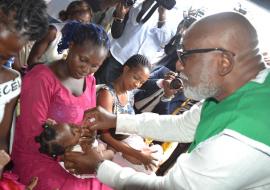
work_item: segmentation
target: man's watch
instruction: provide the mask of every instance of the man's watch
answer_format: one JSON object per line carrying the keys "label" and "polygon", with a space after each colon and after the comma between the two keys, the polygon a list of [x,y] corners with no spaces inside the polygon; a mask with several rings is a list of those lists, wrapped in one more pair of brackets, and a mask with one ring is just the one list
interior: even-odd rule
{"label": "man's watch", "polygon": [[114,17],[114,21],[118,23],[121,23],[125,20],[123,19],[118,17]]}

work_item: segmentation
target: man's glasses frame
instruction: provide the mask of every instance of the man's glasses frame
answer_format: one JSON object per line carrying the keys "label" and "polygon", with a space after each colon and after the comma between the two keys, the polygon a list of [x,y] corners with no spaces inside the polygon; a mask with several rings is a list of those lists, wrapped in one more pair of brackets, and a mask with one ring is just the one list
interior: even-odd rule
{"label": "man's glasses frame", "polygon": [[236,56],[234,55],[236,54],[231,51],[227,50],[223,48],[208,48],[198,49],[184,50],[184,48],[182,44],[179,44],[176,51],[177,51],[177,54],[179,59],[181,63],[185,64],[183,58],[183,57],[193,54],[202,53],[206,53],[214,51],[219,51],[231,54],[232,56]]}

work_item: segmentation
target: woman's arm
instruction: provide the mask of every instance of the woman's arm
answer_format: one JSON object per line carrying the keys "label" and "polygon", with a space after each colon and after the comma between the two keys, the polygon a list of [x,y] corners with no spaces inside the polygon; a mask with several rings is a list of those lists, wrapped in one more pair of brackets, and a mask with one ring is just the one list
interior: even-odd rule
{"label": "woman's arm", "polygon": [[[133,150],[125,144],[113,138],[109,132],[105,132],[103,131],[100,139],[112,147],[118,152],[122,152],[123,154],[127,154],[131,156],[134,156],[136,153],[134,149]],[[98,94],[97,99],[97,105],[101,106],[111,113],[113,112],[113,98],[109,91],[105,89],[101,89]]]}
{"label": "woman's arm", "polygon": [[149,150],[149,151],[143,153],[142,151],[136,150],[132,148],[126,144],[113,138],[110,133],[103,133],[101,137],[101,140],[105,142],[112,147],[118,152],[120,152],[122,153],[124,158],[125,158],[132,163],[135,164],[139,165],[142,164],[144,165],[146,169],[152,169],[152,165],[156,166],[155,165],[154,159],[155,160],[157,159],[153,158],[151,154],[154,153]]}
{"label": "woman's arm", "polygon": [[11,127],[13,118],[13,115],[18,98],[19,97],[14,97],[10,102],[5,105],[4,116],[2,121],[0,124],[0,150],[2,149],[6,151],[7,152],[9,152],[9,148],[10,132]]}
{"label": "woman's arm", "polygon": [[0,178],[1,180],[3,169],[4,171],[4,168],[9,161],[10,161],[10,157],[6,152],[6,151],[0,149]]}
{"label": "woman's arm", "polygon": [[[152,158],[151,153],[147,154],[144,154],[140,151],[134,149],[130,147],[126,144],[122,142],[117,140],[118,139],[113,138],[109,132],[104,132],[106,133],[102,133],[101,138],[103,141],[115,149],[116,151],[134,158],[138,160],[147,167],[151,165],[153,161],[153,156]],[[109,91],[105,89],[101,89],[98,94],[97,101],[97,105],[101,106],[107,110],[108,111],[112,113],[113,107],[113,98]]]}
{"label": "woman's arm", "polygon": [[[20,99],[20,114],[17,120],[21,125],[18,126],[22,125],[30,129],[19,129],[22,130],[29,130],[37,134],[30,134],[25,138],[32,141],[33,136],[39,134],[42,125],[49,118],[48,112],[50,105],[52,101],[52,97],[55,95],[56,91],[55,91],[57,84],[56,80],[48,70],[43,67],[46,67],[42,65],[38,66],[32,70],[24,77]],[[50,119],[55,119],[54,117]]]}
{"label": "woman's arm", "polygon": [[47,34],[40,40],[35,42],[35,43],[32,48],[27,62],[29,66],[35,64],[41,57],[46,51],[48,48],[51,42],[56,39],[57,30],[54,26],[50,25]]}
{"label": "woman's arm", "polygon": [[[127,145],[119,141],[112,137],[110,133],[108,131],[106,132],[103,131],[102,135],[101,136],[101,140],[103,141],[112,147],[118,152],[123,152],[121,153],[127,154],[131,156],[135,156],[133,155],[136,154],[135,149],[134,151]],[[113,98],[109,91],[105,89],[101,89],[98,94],[97,99],[97,105],[101,106],[111,113],[113,112]]]}

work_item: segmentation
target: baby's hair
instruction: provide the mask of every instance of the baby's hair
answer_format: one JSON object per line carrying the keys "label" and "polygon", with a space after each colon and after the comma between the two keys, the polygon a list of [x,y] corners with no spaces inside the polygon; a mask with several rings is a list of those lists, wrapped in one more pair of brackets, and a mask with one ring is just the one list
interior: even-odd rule
{"label": "baby's hair", "polygon": [[91,7],[84,1],[82,0],[78,0],[71,2],[66,9],[67,10],[63,10],[59,12],[59,17],[62,21],[66,21],[68,18],[73,16],[77,14],[78,13],[89,12],[90,16],[92,16],[93,15]]}
{"label": "baby's hair", "polygon": [[65,151],[64,147],[55,143],[51,142],[52,141],[56,139],[56,132],[55,128],[47,124],[44,124],[43,126],[44,130],[42,131],[40,135],[35,137],[35,141],[39,143],[40,143],[40,145],[39,152],[42,153],[46,154],[50,156],[55,157],[59,155],[63,155]]}
{"label": "baby's hair", "polygon": [[124,66],[128,66],[130,68],[134,68],[140,66],[148,68],[150,71],[151,69],[151,64],[148,59],[144,56],[139,54],[136,54],[132,56],[125,62]]}
{"label": "baby's hair", "polygon": [[13,32],[17,32],[21,35],[27,39],[32,40],[37,40],[43,37],[45,34],[48,28],[48,18],[47,14],[46,5],[44,1],[42,0],[1,0],[0,3],[0,10],[10,19],[7,21],[0,21],[3,25]]}
{"label": "baby's hair", "polygon": [[86,42],[88,41],[92,42],[94,46],[103,47],[108,51],[109,51],[110,45],[109,39],[106,32],[104,30],[101,26],[95,24],[89,23],[91,24],[84,24],[76,21],[72,21],[70,22],[69,22],[63,27],[62,32],[62,38],[58,45],[58,50],[57,48],[58,53],[62,53],[63,51],[69,47],[70,42],[72,42],[77,45],[82,45]]}

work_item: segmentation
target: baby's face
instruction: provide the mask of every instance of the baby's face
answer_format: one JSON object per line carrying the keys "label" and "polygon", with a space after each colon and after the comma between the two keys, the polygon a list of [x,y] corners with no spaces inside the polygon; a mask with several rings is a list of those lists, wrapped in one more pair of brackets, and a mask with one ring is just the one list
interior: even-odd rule
{"label": "baby's face", "polygon": [[81,130],[81,136],[79,144],[82,146],[83,145],[93,145],[94,141],[95,143],[96,137],[96,131],[92,131],[87,127],[82,127]]}
{"label": "baby's face", "polygon": [[55,128],[56,132],[56,138],[55,140],[57,143],[65,148],[67,148],[75,145],[78,144],[79,140],[81,136],[81,128],[77,126],[73,125],[65,124],[57,124],[53,126]]}

